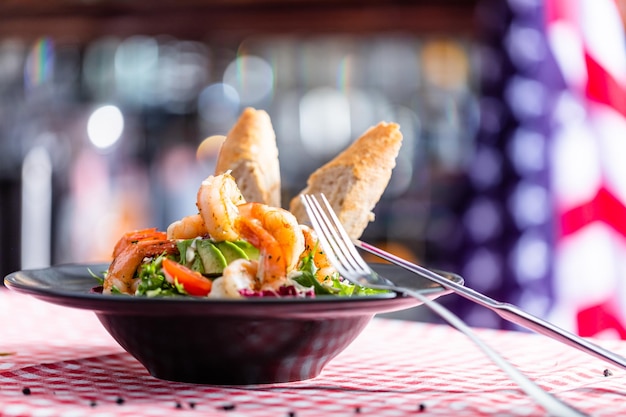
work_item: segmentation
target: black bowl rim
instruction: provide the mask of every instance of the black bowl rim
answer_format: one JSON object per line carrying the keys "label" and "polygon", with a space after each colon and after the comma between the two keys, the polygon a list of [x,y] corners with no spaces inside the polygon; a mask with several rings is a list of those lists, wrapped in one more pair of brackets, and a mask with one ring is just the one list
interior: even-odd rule
{"label": "black bowl rim", "polygon": [[[215,299],[188,297],[164,297],[152,298],[121,295],[105,295],[92,291],[98,283],[89,271],[98,273],[107,269],[108,263],[74,263],[57,265],[46,268],[21,270],[7,275],[4,280],[6,287],[16,292],[30,295],[47,302],[67,307],[90,310],[98,314],[128,314],[153,316],[166,315],[245,316],[280,318],[290,318],[333,317],[340,315],[374,314],[401,310],[419,305],[418,300],[395,293],[348,297],[320,296],[312,298],[272,297],[237,299]],[[437,284],[425,278],[415,276],[422,284],[419,292],[430,298],[436,298],[450,292]],[[387,276],[400,273],[411,273],[393,265],[373,263],[369,264],[380,273]],[[443,275],[457,283],[462,284],[464,280],[458,275],[442,271]]]}

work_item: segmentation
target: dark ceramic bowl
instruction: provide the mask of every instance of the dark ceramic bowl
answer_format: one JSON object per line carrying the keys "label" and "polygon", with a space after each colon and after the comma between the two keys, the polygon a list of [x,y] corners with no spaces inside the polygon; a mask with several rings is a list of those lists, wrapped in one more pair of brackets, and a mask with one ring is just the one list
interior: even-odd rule
{"label": "dark ceramic bowl", "polygon": [[[305,299],[287,298],[256,298],[237,300],[223,300],[184,298],[148,298],[98,294],[91,290],[97,283],[88,271],[99,273],[107,269],[107,264],[71,264],[42,269],[20,271],[6,276],[5,283],[9,289],[60,305],[93,311],[107,330],[122,347],[140,361],[154,377],[168,380],[199,383],[237,385],[285,382],[308,379],[317,376],[327,363],[347,347],[360,333],[375,314],[402,310],[419,304],[418,300],[393,293],[345,298],[329,296]],[[434,298],[447,293],[445,289],[426,279],[414,276],[423,295]],[[410,273],[392,265],[372,264],[373,268],[383,275],[391,277]],[[462,278],[452,274],[444,274],[454,281],[462,283]]]}

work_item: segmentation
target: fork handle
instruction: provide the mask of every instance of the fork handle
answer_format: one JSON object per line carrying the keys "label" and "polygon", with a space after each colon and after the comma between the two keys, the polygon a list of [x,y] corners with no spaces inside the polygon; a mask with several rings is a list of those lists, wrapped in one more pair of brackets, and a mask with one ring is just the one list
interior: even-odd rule
{"label": "fork handle", "polygon": [[525,311],[514,305],[497,301],[468,287],[449,280],[434,272],[405,260],[374,246],[368,244],[359,240],[353,240],[356,246],[366,251],[401,267],[414,273],[425,277],[435,282],[443,287],[460,295],[467,299],[491,310],[507,321],[511,322],[580,350],[588,354],[616,365],[622,369],[626,369],[626,358],[602,347]]}
{"label": "fork handle", "polygon": [[497,307],[486,306],[505,320],[517,324],[535,332],[544,335],[603,360],[613,363],[623,369],[626,369],[626,359],[622,356],[593,343],[586,339],[575,335],[551,323],[530,314],[516,306],[504,302]]}

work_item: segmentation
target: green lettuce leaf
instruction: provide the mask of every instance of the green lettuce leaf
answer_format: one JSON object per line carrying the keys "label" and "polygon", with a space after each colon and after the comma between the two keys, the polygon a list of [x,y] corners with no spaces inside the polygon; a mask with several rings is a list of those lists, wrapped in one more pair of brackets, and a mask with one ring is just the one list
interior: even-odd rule
{"label": "green lettuce leaf", "polygon": [[359,295],[370,295],[390,292],[388,290],[372,289],[356,285],[344,279],[336,272],[330,276],[326,276],[322,283],[315,277],[318,269],[314,262],[312,254],[315,250],[302,259],[299,270],[302,274],[291,279],[304,287],[313,288],[316,295],[331,295],[349,297]]}

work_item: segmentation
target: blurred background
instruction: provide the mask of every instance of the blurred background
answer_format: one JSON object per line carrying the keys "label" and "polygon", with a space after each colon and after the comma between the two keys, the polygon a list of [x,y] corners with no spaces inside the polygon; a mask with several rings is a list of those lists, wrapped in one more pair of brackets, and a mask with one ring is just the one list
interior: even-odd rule
{"label": "blurred background", "polygon": [[[284,205],[303,188],[310,173],[331,158],[371,126],[383,120],[399,123],[405,139],[390,185],[375,210],[377,216],[362,238],[412,260],[463,275],[468,285],[499,300],[511,302],[585,336],[626,337],[624,326],[625,307],[626,165],[619,158],[626,155],[626,57],[620,1],[560,0],[346,0],[250,1],[195,0],[148,2],[111,0],[0,0],[0,274],[70,262],[109,261],[112,248],[123,231],[154,226],[165,229],[169,223],[194,212],[197,185],[212,172],[220,141],[247,105],[269,112],[279,145]],[[495,315],[453,296],[440,299],[473,326],[511,328]],[[396,315],[404,319],[436,320],[420,308]]]}

